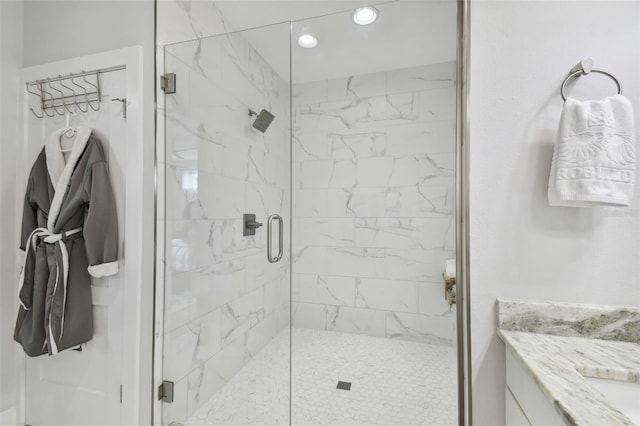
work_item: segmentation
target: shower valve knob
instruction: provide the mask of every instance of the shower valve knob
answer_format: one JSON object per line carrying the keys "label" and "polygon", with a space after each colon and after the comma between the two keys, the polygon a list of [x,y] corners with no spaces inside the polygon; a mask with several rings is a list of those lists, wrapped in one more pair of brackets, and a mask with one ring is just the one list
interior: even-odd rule
{"label": "shower valve knob", "polygon": [[247,221],[246,223],[246,227],[252,229],[256,229],[262,226],[263,224],[259,222],[255,221]]}
{"label": "shower valve knob", "polygon": [[262,223],[256,221],[256,214],[243,214],[243,236],[251,236],[256,234],[256,229],[262,226]]}

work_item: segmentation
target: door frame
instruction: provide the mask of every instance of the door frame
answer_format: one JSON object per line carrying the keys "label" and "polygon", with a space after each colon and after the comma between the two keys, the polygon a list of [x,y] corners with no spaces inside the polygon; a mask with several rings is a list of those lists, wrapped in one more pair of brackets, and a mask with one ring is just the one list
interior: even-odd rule
{"label": "door frame", "polygon": [[[148,329],[152,315],[142,297],[144,284],[149,272],[143,269],[147,260],[149,248],[144,246],[153,238],[145,224],[149,211],[153,211],[153,201],[144,196],[145,190],[143,182],[145,177],[144,156],[145,152],[144,141],[143,111],[151,106],[145,103],[143,81],[143,50],[140,45],[24,68],[19,71],[19,84],[18,119],[19,127],[16,150],[17,163],[16,176],[16,223],[14,241],[19,242],[20,219],[22,215],[22,201],[30,168],[30,161],[24,140],[27,133],[28,99],[29,95],[24,88],[27,81],[75,72],[126,65],[127,105],[127,116],[125,127],[127,146],[125,205],[125,247],[122,256],[124,261],[123,312],[123,324],[132,325],[123,327],[122,346],[122,401],[121,424],[139,424],[141,419],[149,417],[144,411],[149,407],[142,399],[146,395],[151,373],[148,362],[143,362],[150,359],[150,349],[143,332]],[[17,402],[17,424],[25,424],[26,406],[26,356],[16,344]],[[20,257],[16,253],[16,274],[21,266]]]}

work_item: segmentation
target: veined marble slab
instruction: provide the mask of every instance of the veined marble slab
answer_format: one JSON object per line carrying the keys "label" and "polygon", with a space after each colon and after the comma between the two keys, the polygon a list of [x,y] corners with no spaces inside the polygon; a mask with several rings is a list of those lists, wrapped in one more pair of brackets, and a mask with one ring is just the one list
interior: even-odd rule
{"label": "veined marble slab", "polygon": [[636,343],[640,343],[640,308],[622,307],[592,306],[587,305],[523,301],[498,299],[499,328],[503,330],[527,332],[569,337],[581,337],[604,340]]}
{"label": "veined marble slab", "polygon": [[640,345],[636,343],[610,341],[590,338],[557,336],[499,329],[497,333],[531,375],[550,402],[568,425],[635,425],[630,419],[613,407],[602,394],[590,386],[584,376],[619,380],[640,383]]}

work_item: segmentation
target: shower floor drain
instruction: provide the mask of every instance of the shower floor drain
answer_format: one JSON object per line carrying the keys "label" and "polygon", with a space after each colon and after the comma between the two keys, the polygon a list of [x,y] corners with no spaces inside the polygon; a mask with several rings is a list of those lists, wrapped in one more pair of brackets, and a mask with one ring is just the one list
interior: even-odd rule
{"label": "shower floor drain", "polygon": [[348,382],[338,381],[337,388],[338,389],[346,390],[349,391],[351,387],[352,383],[350,382]]}

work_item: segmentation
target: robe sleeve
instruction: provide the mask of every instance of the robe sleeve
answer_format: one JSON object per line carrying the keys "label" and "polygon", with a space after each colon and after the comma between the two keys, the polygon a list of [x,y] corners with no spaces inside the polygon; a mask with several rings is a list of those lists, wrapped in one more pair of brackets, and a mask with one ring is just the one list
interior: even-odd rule
{"label": "robe sleeve", "polygon": [[88,203],[88,207],[83,228],[84,237],[89,264],[88,269],[89,274],[96,278],[113,275],[118,272],[118,237],[117,214],[114,196],[109,177],[107,162],[96,162],[91,167],[90,174],[85,182],[84,192]]}
{"label": "robe sleeve", "polygon": [[37,204],[31,202],[32,182],[31,175],[28,180],[28,181],[24,199],[22,221],[20,245],[20,254],[23,262],[25,254],[27,241],[30,235],[37,227]]}

